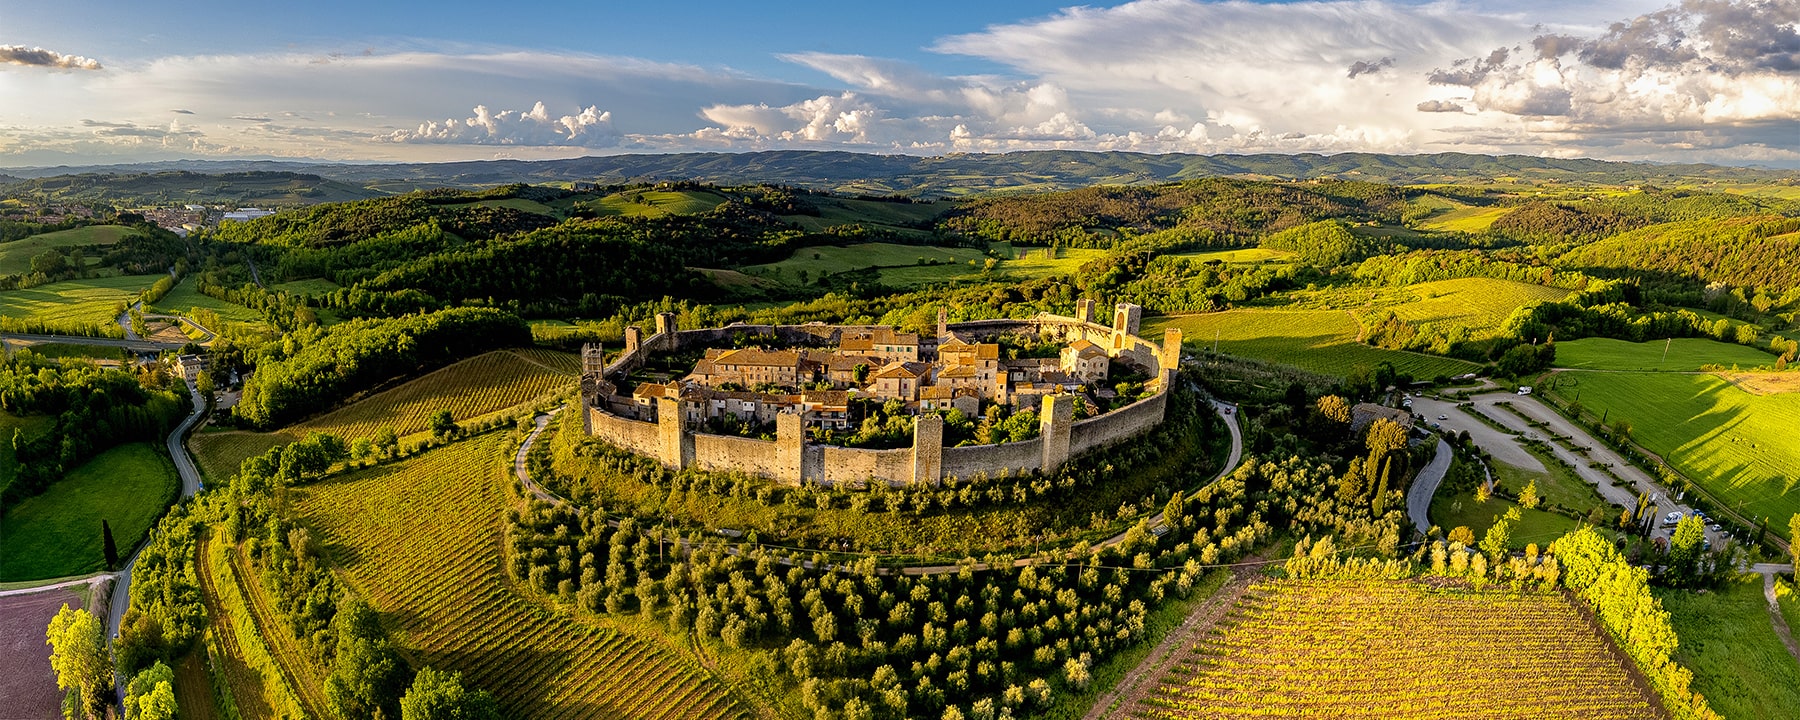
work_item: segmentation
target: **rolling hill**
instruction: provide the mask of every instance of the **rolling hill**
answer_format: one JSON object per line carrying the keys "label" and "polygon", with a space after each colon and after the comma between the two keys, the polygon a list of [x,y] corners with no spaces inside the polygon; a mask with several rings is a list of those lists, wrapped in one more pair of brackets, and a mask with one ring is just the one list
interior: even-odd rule
{"label": "rolling hill", "polygon": [[[362,196],[450,186],[479,186],[515,183],[619,183],[666,180],[695,180],[718,184],[773,183],[850,193],[956,196],[985,192],[1071,189],[1099,184],[1148,184],[1220,176],[1260,179],[1348,179],[1401,184],[1460,182],[1528,183],[1551,182],[1563,185],[1720,184],[1793,184],[1795,172],[1695,164],[1674,165],[1455,153],[1392,155],[1367,153],[1315,154],[1206,155],[1068,151],[1033,151],[998,154],[955,154],[940,156],[882,155],[836,151],[767,151],[746,153],[633,154],[548,161],[503,160],[447,163],[351,165],[265,161],[185,161],[88,167],[10,168],[8,174],[41,179],[71,175],[135,175],[167,182],[184,180],[174,173],[239,174],[289,173],[314,175],[345,185],[326,190]],[[322,202],[323,198],[300,196],[294,202]]]}

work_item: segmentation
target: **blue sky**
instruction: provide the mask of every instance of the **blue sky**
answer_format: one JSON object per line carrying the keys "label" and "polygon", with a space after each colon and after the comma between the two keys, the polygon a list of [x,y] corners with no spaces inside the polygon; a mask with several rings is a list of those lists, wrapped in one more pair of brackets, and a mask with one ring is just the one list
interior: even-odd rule
{"label": "blue sky", "polygon": [[362,162],[565,157],[604,153],[804,148],[923,154],[1053,148],[1181,152],[1479,152],[1800,166],[1800,4],[1789,0],[1605,0],[1590,3],[1366,0],[1258,3],[1241,0],[1144,0],[1071,6],[1049,2],[767,3],[581,3],[527,12],[470,2],[28,2],[0,0],[0,167],[189,158],[266,157]]}

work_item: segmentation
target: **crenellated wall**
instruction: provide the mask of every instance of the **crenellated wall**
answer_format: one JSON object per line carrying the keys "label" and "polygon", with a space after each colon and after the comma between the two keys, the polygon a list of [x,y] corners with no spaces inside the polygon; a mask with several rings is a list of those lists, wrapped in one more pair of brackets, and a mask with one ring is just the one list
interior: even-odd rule
{"label": "crenellated wall", "polygon": [[[684,424],[674,399],[659,400],[658,422],[645,422],[616,416],[594,405],[596,399],[584,397],[589,432],[623,449],[656,458],[668,467],[755,473],[790,485],[812,480],[833,483],[875,480],[902,484],[958,478],[1051,471],[1070,458],[1136,437],[1155,427],[1166,415],[1171,365],[1180,359],[1180,333],[1166,334],[1161,345],[1135,335],[1136,313],[1123,307],[1114,312],[1115,326],[1045,313],[1029,319],[992,319],[949,324],[949,329],[985,337],[1006,333],[1051,337],[1065,343],[1084,339],[1106,349],[1114,358],[1156,378],[1154,395],[1122,409],[1077,422],[1071,422],[1069,398],[1045,397],[1040,437],[1029,441],[980,446],[942,447],[943,423],[934,416],[916,424],[913,448],[870,450],[806,444],[799,416],[778,418],[778,440],[770,441],[692,432]],[[876,326],[796,325],[738,325],[697,330],[675,330],[673,315],[664,314],[657,317],[657,333],[646,338],[630,332],[623,353],[603,370],[605,379],[618,385],[651,354],[730,344],[737,335],[768,335],[786,344],[819,346],[837,343],[845,333],[872,331]],[[1096,310],[1085,306],[1080,313],[1092,318]]]}

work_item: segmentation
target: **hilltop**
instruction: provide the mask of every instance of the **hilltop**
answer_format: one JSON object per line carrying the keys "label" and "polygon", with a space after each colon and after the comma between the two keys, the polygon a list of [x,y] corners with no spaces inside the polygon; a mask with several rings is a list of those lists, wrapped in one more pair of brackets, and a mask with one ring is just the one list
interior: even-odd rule
{"label": "hilltop", "polygon": [[[544,161],[497,160],[472,162],[350,165],[309,162],[247,161],[183,161],[87,167],[15,168],[6,172],[36,180],[73,176],[83,179],[68,183],[85,189],[79,196],[178,199],[171,186],[199,187],[220,174],[242,175],[239,182],[276,180],[275,174],[318,177],[319,194],[296,193],[293,202],[308,203],[435,188],[512,184],[617,183],[687,180],[719,184],[771,183],[853,194],[895,194],[911,196],[958,196],[981,193],[1065,190],[1098,185],[1143,185],[1210,177],[1289,180],[1344,179],[1397,184],[1542,184],[1570,186],[1771,184],[1793,186],[1800,176],[1790,171],[1694,164],[1667,165],[1512,155],[1495,156],[1454,153],[1395,155],[1370,153],[1221,155],[1153,154],[1122,152],[1049,151],[933,156],[885,155],[835,151],[769,151],[748,153],[633,154]],[[34,185],[16,183],[0,188],[0,194],[12,196]],[[131,178],[107,181],[106,176]]]}

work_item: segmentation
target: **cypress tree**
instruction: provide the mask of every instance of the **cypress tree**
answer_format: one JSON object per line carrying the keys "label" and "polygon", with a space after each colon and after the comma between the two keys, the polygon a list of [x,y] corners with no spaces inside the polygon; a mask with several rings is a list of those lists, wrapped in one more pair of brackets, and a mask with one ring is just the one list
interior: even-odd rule
{"label": "cypress tree", "polygon": [[119,558],[114,538],[107,521],[102,519],[102,530],[103,552],[107,570],[117,569],[119,564]]}

